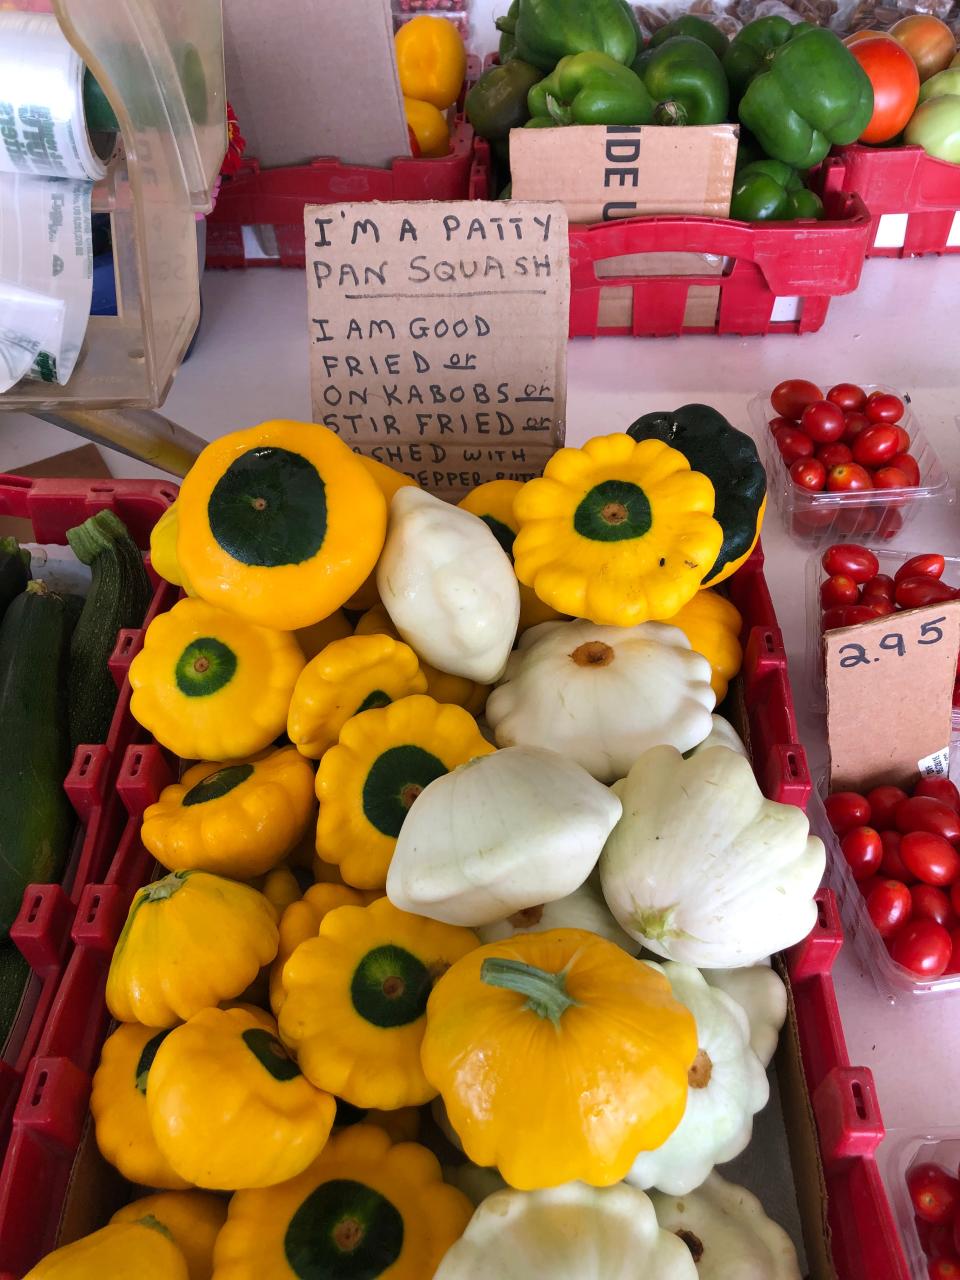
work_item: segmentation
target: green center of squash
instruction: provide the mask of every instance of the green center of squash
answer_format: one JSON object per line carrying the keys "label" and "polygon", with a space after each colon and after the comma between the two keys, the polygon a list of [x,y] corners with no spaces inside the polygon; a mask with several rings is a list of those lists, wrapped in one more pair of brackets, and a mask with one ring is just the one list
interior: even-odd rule
{"label": "green center of squash", "polygon": [[354,713],[354,715],[373,709],[381,708],[389,705],[392,701],[391,697],[385,691],[378,689],[374,689],[365,697]]}
{"label": "green center of squash", "polygon": [[368,821],[382,834],[394,838],[398,837],[410,806],[424,788],[437,778],[447,773],[449,769],[435,756],[417,745],[401,745],[386,750],[374,762],[364,783],[362,795],[363,811]]}
{"label": "green center of squash", "polygon": [[433,983],[429,970],[418,958],[403,948],[392,944],[386,944],[369,951],[358,964],[351,983],[351,997],[355,1010],[366,1021],[380,1028],[394,1028],[410,1024],[424,1015]]}
{"label": "green center of squash", "polygon": [[260,1063],[275,1080],[285,1082],[299,1077],[301,1073],[297,1064],[290,1056],[279,1040],[264,1028],[254,1028],[243,1032],[241,1037],[245,1045],[254,1055]]}
{"label": "green center of squash", "polygon": [[504,523],[492,515],[487,514],[481,517],[484,522],[495,536],[502,549],[512,561],[513,557],[513,550],[516,534]]}
{"label": "green center of squash", "polygon": [[227,766],[214,772],[194,785],[184,796],[181,803],[186,807],[213,801],[226,795],[254,774],[254,766],[249,764]]}
{"label": "green center of squash", "polygon": [[170,1029],[164,1029],[147,1041],[142,1050],[135,1068],[135,1082],[136,1088],[141,1094],[146,1095],[148,1075],[160,1046],[168,1034]]}
{"label": "green center of squash", "polygon": [[652,524],[650,504],[644,491],[633,482],[611,479],[594,486],[582,499],[574,514],[574,529],[584,538],[596,541],[614,542],[639,538],[648,533]]}
{"label": "green center of squash", "polygon": [[321,1184],[305,1198],[291,1218],[284,1237],[284,1251],[288,1266],[300,1280],[375,1280],[394,1265],[401,1254],[404,1240],[404,1220],[392,1202],[373,1188],[349,1179],[335,1179]]}
{"label": "green center of squash", "polygon": [[175,666],[175,676],[177,687],[187,697],[200,697],[214,694],[228,684],[234,677],[238,664],[236,654],[221,641],[213,637],[201,637],[188,644],[182,652]]}
{"label": "green center of squash", "polygon": [[226,553],[242,564],[258,567],[274,567],[302,563],[314,557],[323,545],[327,530],[327,506],[325,482],[313,464],[300,454],[281,448],[255,448],[237,458],[226,470],[213,489],[208,502],[208,517],[212,536]]}

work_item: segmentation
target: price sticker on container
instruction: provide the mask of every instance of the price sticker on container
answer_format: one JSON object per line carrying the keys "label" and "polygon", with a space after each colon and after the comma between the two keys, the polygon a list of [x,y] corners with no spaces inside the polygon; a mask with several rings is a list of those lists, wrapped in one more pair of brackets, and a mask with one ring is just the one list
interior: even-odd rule
{"label": "price sticker on container", "polygon": [[896,613],[862,624],[828,631],[823,635],[831,780],[831,789],[853,789],[884,784],[902,785],[913,781],[918,771],[925,776],[946,776],[951,729],[952,698],[960,648],[960,601],[950,601]]}

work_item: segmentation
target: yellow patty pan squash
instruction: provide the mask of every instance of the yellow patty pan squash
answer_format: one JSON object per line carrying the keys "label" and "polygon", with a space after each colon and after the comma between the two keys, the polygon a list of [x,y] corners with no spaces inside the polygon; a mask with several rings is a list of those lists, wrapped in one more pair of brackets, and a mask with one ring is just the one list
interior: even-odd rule
{"label": "yellow patty pan squash", "polygon": [[186,1261],[190,1280],[211,1280],[213,1269],[213,1256],[215,1241],[226,1220],[227,1214],[227,1200],[210,1192],[195,1191],[169,1192],[147,1196],[129,1203],[112,1216],[111,1224],[130,1223],[147,1216],[152,1217],[167,1230]]}
{"label": "yellow patty pan squash", "polygon": [[375,565],[385,540],[387,505],[382,492],[356,455],[330,429],[317,424],[275,420],[221,437],[205,447],[180,486],[177,556],[199,596],[255,624],[293,631],[329,617],[361,586]]}
{"label": "yellow patty pan squash", "polygon": [[93,1076],[90,1109],[94,1121],[96,1141],[102,1155],[132,1183],[172,1190],[184,1189],[191,1184],[176,1173],[156,1144],[149,1122],[146,1099],[147,1082],[156,1053],[169,1030],[129,1023],[120,1025],[105,1041],[97,1070]]}
{"label": "yellow patty pan squash", "polygon": [[174,1169],[193,1184],[213,1191],[271,1186],[296,1176],[316,1159],[329,1137],[336,1110],[335,1099],[311,1085],[277,1037],[273,1021],[244,1008],[206,1008],[169,1033],[158,1050],[146,1088],[148,1114],[156,1142]]}
{"label": "yellow patty pan squash", "polygon": [[252,886],[262,893],[275,909],[278,919],[289,905],[301,899],[305,887],[312,883],[309,872],[299,866],[295,869],[287,862],[274,868],[266,874],[251,881]]}
{"label": "yellow patty pan squash", "polygon": [[106,1001],[111,1014],[121,1022],[140,1022],[151,1027],[170,1027],[203,1009],[237,997],[252,982],[261,967],[274,959],[279,941],[275,910],[263,895],[249,886],[203,872],[179,871],[138,889],[113,954],[106,984]]}
{"label": "yellow patty pan squash", "polygon": [[345,881],[358,888],[383,889],[397,837],[410,806],[429,782],[473,758],[491,753],[495,748],[483,738],[472,716],[459,706],[438,703],[427,695],[413,695],[399,700],[386,707],[354,716],[343,725],[337,745],[328,750],[320,762],[315,785],[320,807],[317,829],[317,853],[323,860],[337,864]]}
{"label": "yellow patty pan squash", "polygon": [[623,1179],[640,1151],[660,1146],[679,1124],[686,1106],[688,1071],[698,1051],[695,1019],[672,994],[668,980],[612,943],[579,929],[559,929],[489,944],[467,954],[436,983],[428,1003],[421,1058],[425,1075],[442,1097],[451,1124],[470,1160],[481,1166],[495,1166],[510,1186],[527,1191],[577,1180],[599,1187]]}
{"label": "yellow patty pan squash", "polygon": [[636,442],[623,433],[589,439],[582,448],[561,448],[547,463],[542,477],[525,483],[513,506],[520,528],[514,543],[515,569],[521,582],[533,588],[539,598],[559,611],[603,625],[629,625],[672,617],[696,592],[715,560],[723,539],[723,529],[713,517],[715,491],[707,476],[692,471],[684,455],[658,440]]}
{"label": "yellow patty pan squash", "polygon": [[215,1245],[215,1280],[315,1280],[319,1277],[374,1277],[378,1280],[430,1280],[444,1254],[463,1231],[474,1210],[464,1194],[443,1182],[440,1164],[430,1151],[414,1142],[392,1145],[385,1131],[371,1125],[355,1125],[333,1136],[315,1163],[295,1179],[270,1189],[241,1191],[232,1198],[227,1221]]}
{"label": "yellow patty pan squash", "polygon": [[318,934],[321,922],[328,912],[343,906],[364,906],[371,899],[369,894],[345,886],[332,883],[319,883],[312,886],[300,897],[285,908],[279,922],[279,943],[277,955],[271,967],[269,987],[270,1004],[276,1017],[286,997],[282,980],[283,967],[300,943]]}
{"label": "yellow patty pan squash", "polygon": [[178,601],[169,612],[158,615],[146,630],[143,648],[130,665],[129,676],[132,688],[131,713],[166,748],[183,758],[215,761],[245,758],[268,747],[284,730],[292,691],[304,664],[304,657],[292,634],[250,624],[197,598]]}
{"label": "yellow patty pan squash", "polygon": [[303,1073],[317,1086],[358,1107],[388,1109],[424,1104],[438,1092],[425,1076],[419,1059],[427,1002],[433,983],[448,967],[479,944],[472,931],[403,913],[383,897],[363,908],[347,906],[329,912],[320,923],[318,935],[301,943],[286,963],[282,976],[286,996],[279,1017],[281,1039],[296,1052]]}
{"label": "yellow patty pan squash", "polygon": [[200,763],[187,770],[180,782],[164,788],[158,800],[145,811],[140,835],[145,848],[168,870],[199,869],[238,878],[250,878],[264,874],[279,863],[301,838],[314,813],[314,773],[312,767],[294,747],[285,747],[237,763]]}
{"label": "yellow patty pan squash", "polygon": [[160,1222],[148,1215],[133,1222],[112,1224],[52,1252],[28,1272],[24,1280],[108,1280],[175,1280],[190,1280],[186,1259],[173,1241],[169,1232]]}
{"label": "yellow patty pan squash", "polygon": [[427,682],[414,652],[408,645],[385,634],[356,636],[332,642],[305,667],[298,678],[288,712],[287,731],[292,742],[303,755],[317,760],[336,742],[343,726],[349,718],[362,712],[383,707],[400,698],[427,691]]}
{"label": "yellow patty pan squash", "polygon": [[[488,526],[512,562],[514,541],[519,527],[513,508],[517,496],[523,487],[523,482],[504,479],[483,483],[466,494],[457,505],[480,517]],[[556,620],[563,616],[550,606],[541,601],[531,587],[520,584],[520,612],[518,634],[542,622]]]}
{"label": "yellow patty pan squash", "polygon": [[[414,479],[381,462],[362,454],[356,454],[358,459],[381,490],[389,511],[390,501],[398,489],[405,487],[419,487]],[[380,601],[376,581],[375,567],[366,580],[346,603],[346,607],[357,612],[368,610]]]}
{"label": "yellow patty pan squash", "polygon": [[177,541],[179,528],[178,511],[178,504],[176,500],[161,516],[151,530],[150,539],[150,556],[153,569],[164,580],[180,587],[189,595],[195,595],[183,572],[177,557]]}
{"label": "yellow patty pan squash", "polygon": [[743,652],[739,639],[742,629],[742,618],[736,607],[726,598],[711,590],[705,589],[697,592],[681,610],[667,621],[685,634],[693,650],[706,658],[711,665],[711,683],[718,705],[725,698],[730,681],[739,673],[742,664]]}
{"label": "yellow patty pan squash", "polygon": [[342,639],[353,634],[353,628],[343,609],[337,609],[331,615],[308,627],[297,630],[293,633],[307,661],[311,660],[328,644],[335,640]]}
{"label": "yellow patty pan squash", "polygon": [[[481,715],[491,687],[463,677],[443,672],[428,663],[418,654],[420,668],[427,681],[426,692],[438,702],[461,706],[475,716]],[[386,635],[398,641],[402,640],[383,605],[379,604],[366,612],[357,622],[355,634],[359,636],[375,634]]]}

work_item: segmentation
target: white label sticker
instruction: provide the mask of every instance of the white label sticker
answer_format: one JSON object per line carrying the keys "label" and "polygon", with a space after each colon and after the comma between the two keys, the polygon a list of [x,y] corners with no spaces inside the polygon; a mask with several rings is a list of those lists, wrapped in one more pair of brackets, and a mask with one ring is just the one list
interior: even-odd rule
{"label": "white label sticker", "polygon": [[923,777],[930,777],[947,778],[949,773],[949,758],[950,754],[949,747],[945,747],[940,750],[918,761],[918,770]]}
{"label": "white label sticker", "polygon": [[874,247],[898,248],[904,246],[906,237],[908,214],[903,213],[881,215],[878,221],[877,231],[874,243]]}

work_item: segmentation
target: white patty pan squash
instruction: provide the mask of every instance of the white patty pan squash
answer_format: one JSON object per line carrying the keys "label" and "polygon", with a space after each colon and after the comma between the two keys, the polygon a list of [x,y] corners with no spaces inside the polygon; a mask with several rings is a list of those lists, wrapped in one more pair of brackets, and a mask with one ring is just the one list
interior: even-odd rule
{"label": "white patty pan squash", "polygon": [[414,802],[401,829],[387,875],[387,897],[400,909],[451,924],[479,926],[502,920],[518,911],[568,896],[584,882],[593,869],[605,841],[621,813],[620,800],[575,763],[551,751],[518,746],[479,757],[430,782]]}
{"label": "white patty pan squash", "polygon": [[751,1047],[764,1066],[768,1066],[776,1050],[780,1032],[786,1019],[788,1001],[786,987],[778,973],[768,965],[757,965],[733,970],[703,970],[703,976],[711,986],[724,991],[743,1008],[749,1021]]}
{"label": "white patty pan squash", "polygon": [[491,683],[502,674],[517,631],[520,607],[519,586],[512,563],[483,519],[414,487],[401,487],[391,499],[387,537],[377,568],[377,584],[381,600],[402,638],[427,662],[445,672],[484,683]]}
{"label": "white patty pan squash", "polygon": [[709,749],[715,746],[725,746],[748,758],[748,753],[745,744],[736,730],[730,722],[718,714],[712,714],[712,726],[708,736],[688,754],[695,754]]}
{"label": "white patty pan squash", "polygon": [[752,1135],[753,1117],[769,1100],[769,1083],[763,1066],[750,1047],[748,1018],[740,1005],[724,992],[711,987],[695,967],[672,963],[655,967],[667,976],[674,996],[692,1013],[697,1026],[698,1052],[690,1071],[686,1110],[679,1125],[658,1149],[639,1153],[626,1181],[643,1188],[654,1187],[675,1195],[684,1195],[702,1184],[715,1165],[734,1158],[746,1148]]}
{"label": "white patty pan squash", "polygon": [[522,745],[548,747],[578,762],[600,781],[611,782],[623,777],[642,752],[665,742],[685,753],[711,733],[711,715],[715,702],[709,661],[691,649],[686,636],[677,628],[651,621],[633,627],[599,626],[580,620],[543,623],[526,631],[508,662],[503,682],[488,698],[485,713],[499,746]]}
{"label": "white patty pan squash", "polygon": [[730,748],[718,746],[684,759],[674,748],[663,745],[644,754],[614,790],[623,802],[623,815],[607,841],[599,865],[604,898],[622,927],[658,955],[699,967],[736,968],[753,964],[805,937],[816,921],[814,897],[826,867],[823,842],[809,834],[809,821],[799,808],[765,799],[746,759]]}
{"label": "white patty pan squash", "polygon": [[696,1263],[699,1280],[801,1280],[802,1275],[794,1246],[786,1232],[766,1215],[760,1202],[751,1192],[712,1173],[700,1189],[680,1198],[656,1192],[650,1194],[660,1226],[685,1241]]}
{"label": "white patty pan squash", "polygon": [[482,942],[487,943],[511,938],[520,933],[542,932],[558,928],[577,928],[596,934],[614,943],[632,955],[636,955],[640,945],[622,930],[610,912],[602,895],[597,878],[592,875],[587,881],[572,893],[558,900],[525,908],[498,922],[480,927],[476,931]]}
{"label": "white patty pan squash", "polygon": [[551,1189],[529,1192],[510,1190],[495,1192],[480,1203],[461,1238],[448,1251],[434,1275],[436,1280],[553,1280],[697,1280],[697,1270],[688,1247],[674,1234],[659,1228],[651,1201],[643,1192],[623,1184],[597,1189],[576,1181]]}

